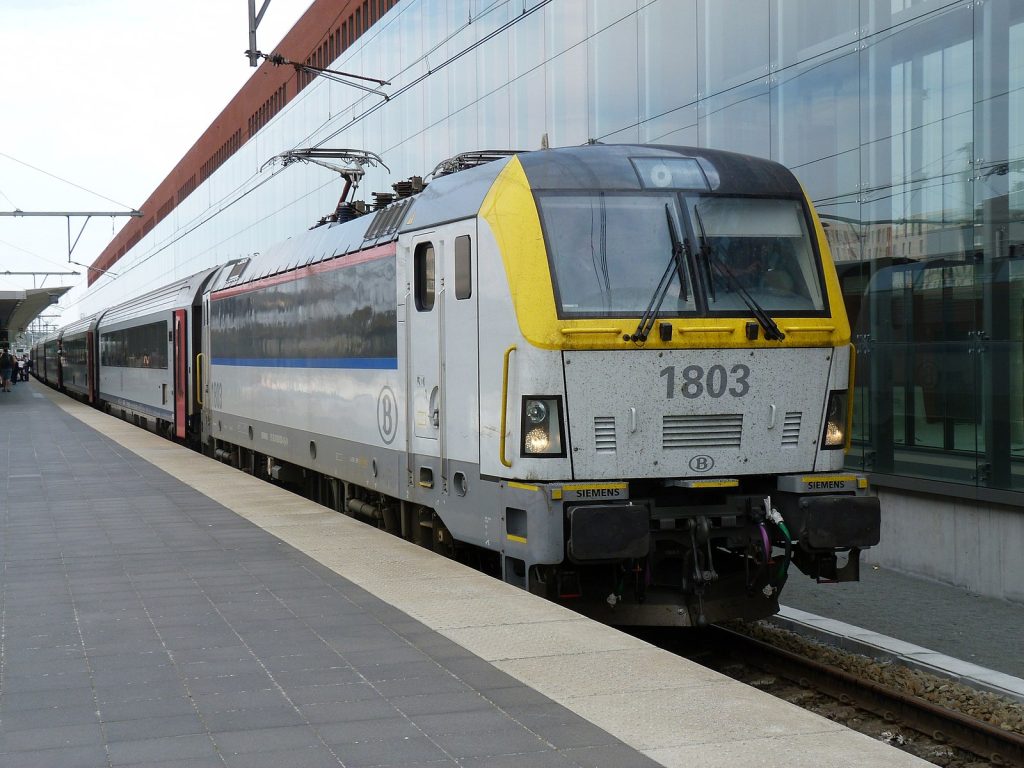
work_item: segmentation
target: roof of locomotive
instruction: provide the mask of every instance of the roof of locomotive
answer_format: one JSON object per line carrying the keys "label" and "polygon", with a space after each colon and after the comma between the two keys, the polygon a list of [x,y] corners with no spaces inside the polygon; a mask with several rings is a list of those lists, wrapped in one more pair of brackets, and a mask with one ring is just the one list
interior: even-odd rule
{"label": "roof of locomotive", "polygon": [[697,162],[707,183],[699,188],[720,194],[777,195],[801,195],[801,187],[789,169],[773,161],[712,149],[651,145],[608,145],[597,144],[520,153],[434,179],[421,193],[396,201],[385,208],[353,220],[316,227],[277,244],[237,265],[234,269],[223,268],[210,285],[211,291],[236,286],[394,241],[400,234],[419,231],[476,216],[498,176],[515,157],[520,161],[532,191],[561,190],[640,190],[645,188],[632,161],[645,158],[689,158]]}
{"label": "roof of locomotive", "polygon": [[476,215],[495,180],[510,158],[501,159],[434,180],[420,193],[394,202],[385,208],[349,221],[319,226],[269,247],[266,251],[254,255],[236,270],[222,269],[211,283],[210,290],[218,290],[243,284],[394,241],[400,233],[422,230],[448,222],[462,220]]}
{"label": "roof of locomotive", "polygon": [[693,159],[699,166],[708,184],[693,189],[706,190],[719,194],[772,195],[801,195],[801,188],[793,173],[779,163],[761,158],[718,150],[692,147],[652,145],[601,145],[597,144],[527,153],[518,156],[533,191],[585,189],[618,190],[639,190],[648,188],[642,183],[634,160],[649,158],[677,159],[682,158]]}

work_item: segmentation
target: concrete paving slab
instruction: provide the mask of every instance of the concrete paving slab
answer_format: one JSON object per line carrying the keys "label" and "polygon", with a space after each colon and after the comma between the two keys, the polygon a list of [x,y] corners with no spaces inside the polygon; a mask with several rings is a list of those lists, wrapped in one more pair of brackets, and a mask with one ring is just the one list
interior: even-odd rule
{"label": "concrete paving slab", "polygon": [[721,681],[720,675],[694,663],[681,665],[678,657],[660,649],[649,647],[631,651],[628,655],[616,650],[569,655],[561,659],[555,672],[549,658],[525,658],[495,661],[496,667],[536,688],[543,689],[556,699],[593,695],[635,692],[640,693],[660,689],[677,689],[693,686],[699,686]]}

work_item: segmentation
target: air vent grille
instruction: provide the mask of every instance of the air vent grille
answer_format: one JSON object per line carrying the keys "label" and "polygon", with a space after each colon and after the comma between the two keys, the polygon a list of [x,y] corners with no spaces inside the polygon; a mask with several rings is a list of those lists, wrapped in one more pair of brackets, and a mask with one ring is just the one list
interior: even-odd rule
{"label": "air vent grille", "polygon": [[742,414],[702,414],[700,415],[664,415],[663,420],[663,449],[714,448],[740,447],[744,420]]}
{"label": "air vent grille", "polygon": [[783,425],[782,440],[782,445],[798,445],[802,419],[802,412],[786,412]]}
{"label": "air vent grille", "polygon": [[401,202],[392,204],[376,212],[364,236],[364,240],[368,240],[391,236],[395,234],[401,225],[405,214],[413,203],[413,199],[407,199]]}
{"label": "air vent grille", "polygon": [[615,416],[596,416],[594,419],[594,425],[595,447],[597,453],[614,453],[616,450],[616,441],[615,420]]}

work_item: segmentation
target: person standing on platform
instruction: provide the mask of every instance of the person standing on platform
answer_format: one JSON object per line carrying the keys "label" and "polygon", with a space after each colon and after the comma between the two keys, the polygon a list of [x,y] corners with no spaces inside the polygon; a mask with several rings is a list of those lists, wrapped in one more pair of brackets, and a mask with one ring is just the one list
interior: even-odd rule
{"label": "person standing on platform", "polygon": [[11,379],[14,360],[6,346],[0,354],[0,383],[4,392],[10,392],[12,383]]}
{"label": "person standing on platform", "polygon": [[30,378],[29,377],[33,370],[33,362],[31,357],[26,357],[25,373],[25,377],[26,381]]}
{"label": "person standing on platform", "polygon": [[16,368],[14,371],[16,381],[22,381],[26,380],[25,371],[25,363],[24,356],[16,360]]}

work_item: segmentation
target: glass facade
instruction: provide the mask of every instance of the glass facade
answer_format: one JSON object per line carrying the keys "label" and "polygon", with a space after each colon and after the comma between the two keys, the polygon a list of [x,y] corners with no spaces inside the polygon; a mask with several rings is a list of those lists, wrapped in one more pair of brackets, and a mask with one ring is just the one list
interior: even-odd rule
{"label": "glass facade", "polygon": [[574,145],[588,140],[702,145],[770,157],[793,169],[818,207],[837,263],[858,350],[855,439],[849,465],[875,473],[959,483],[967,487],[1024,491],[1024,3],[1012,0],[549,0],[402,0],[330,66],[389,80],[389,101],[327,80],[314,80],[148,234],[80,302],[84,313],[283,239],[333,210],[341,183],[325,169],[301,165],[262,167],[272,156],[297,146],[354,147],[379,153],[391,171],[370,167],[360,189],[367,196],[411,175],[424,175],[450,155],[472,150]]}

